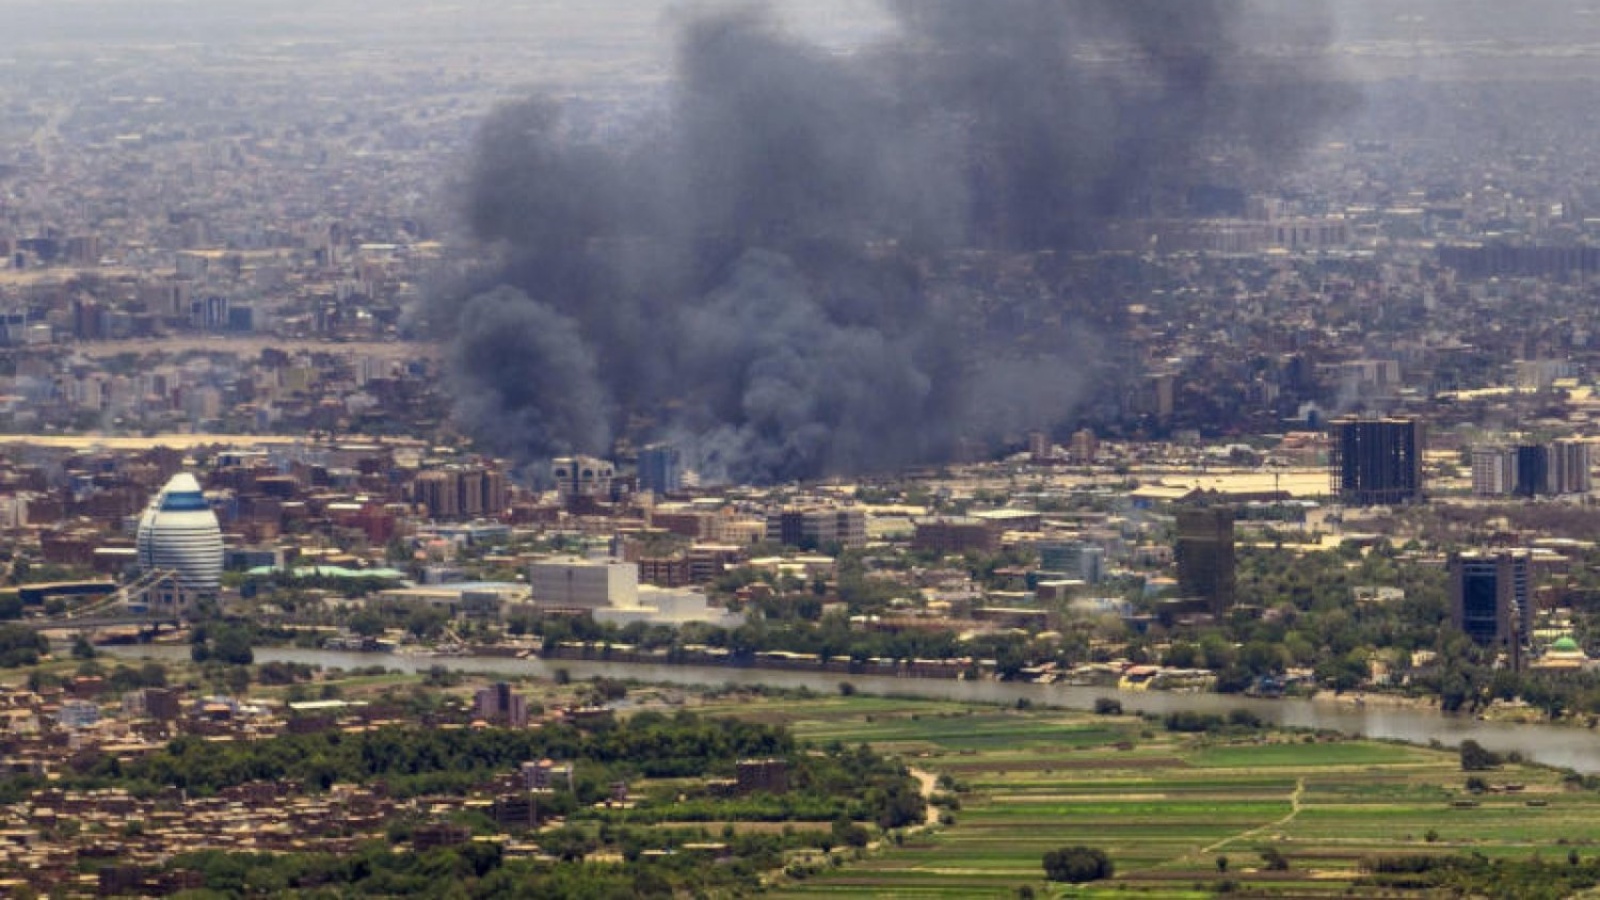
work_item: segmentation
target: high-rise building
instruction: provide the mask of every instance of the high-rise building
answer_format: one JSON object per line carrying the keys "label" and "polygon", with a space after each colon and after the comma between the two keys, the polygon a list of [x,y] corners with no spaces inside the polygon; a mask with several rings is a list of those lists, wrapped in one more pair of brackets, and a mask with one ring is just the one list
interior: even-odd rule
{"label": "high-rise building", "polygon": [[1072,435],[1071,444],[1071,454],[1075,462],[1084,463],[1092,463],[1096,461],[1098,450],[1098,441],[1093,431],[1088,429],[1082,429]]}
{"label": "high-rise building", "polygon": [[683,486],[680,451],[668,444],[653,444],[639,451],[637,462],[638,486],[641,491],[648,490],[660,495],[679,492]]}
{"label": "high-rise building", "polygon": [[1472,473],[1473,493],[1478,496],[1504,496],[1514,492],[1517,482],[1517,453],[1511,448],[1501,446],[1475,447],[1472,452]]}
{"label": "high-rise building", "polygon": [[1049,434],[1043,431],[1033,431],[1028,434],[1028,451],[1031,461],[1035,463],[1045,463],[1051,461],[1053,449]]}
{"label": "high-rise building", "polygon": [[1521,650],[1532,630],[1533,616],[1529,579],[1530,555],[1525,551],[1499,551],[1494,553],[1466,552],[1453,555],[1450,561],[1452,623],[1479,645],[1498,644],[1511,650],[1513,664],[1519,663]]}
{"label": "high-rise building", "polygon": [[1549,453],[1547,447],[1540,445],[1520,445],[1515,448],[1517,478],[1514,492],[1518,495],[1528,497],[1550,493],[1549,484]]}
{"label": "high-rise building", "polygon": [[1572,440],[1558,440],[1549,445],[1548,485],[1551,493],[1560,494],[1589,493],[1592,489],[1592,458],[1591,445],[1588,441]]}
{"label": "high-rise building", "polygon": [[608,500],[611,494],[612,482],[615,477],[615,468],[610,462],[587,456],[560,457],[552,461],[552,476],[562,501],[568,504],[580,499],[595,500]]}
{"label": "high-rise building", "polygon": [[477,716],[487,722],[514,727],[525,727],[528,721],[526,699],[513,691],[507,682],[497,682],[477,691],[475,695],[475,712]]}
{"label": "high-rise building", "polygon": [[1393,505],[1422,499],[1422,469],[1423,439],[1421,423],[1411,419],[1360,419],[1348,418],[1334,421],[1330,458],[1331,490],[1343,504],[1354,506]]}
{"label": "high-rise building", "polygon": [[1478,496],[1501,496],[1514,494],[1525,497],[1585,493],[1592,491],[1592,455],[1589,442],[1577,440],[1561,440],[1546,444],[1529,444],[1512,447],[1495,446],[1474,448],[1472,455],[1473,491]]}
{"label": "high-rise building", "polygon": [[179,473],[173,477],[148,505],[139,522],[136,541],[139,566],[144,573],[158,570],[174,572],[185,594],[190,598],[213,596],[217,593],[223,568],[224,549],[218,519],[206,500],[195,477],[188,473]]}
{"label": "high-rise building", "polygon": [[456,473],[449,471],[435,470],[418,473],[413,483],[413,496],[416,503],[427,508],[430,518],[443,521],[460,517],[460,495]]}
{"label": "high-rise building", "polygon": [[1179,588],[1185,595],[1207,599],[1214,615],[1222,615],[1234,602],[1235,588],[1234,511],[1227,507],[1190,507],[1179,509],[1176,514],[1176,539],[1175,554],[1178,566]]}

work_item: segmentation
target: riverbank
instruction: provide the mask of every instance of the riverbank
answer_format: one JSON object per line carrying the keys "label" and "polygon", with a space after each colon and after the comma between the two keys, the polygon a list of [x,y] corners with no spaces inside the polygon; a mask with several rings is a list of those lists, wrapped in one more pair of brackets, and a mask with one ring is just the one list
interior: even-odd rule
{"label": "riverbank", "polygon": [[[1160,716],[1185,711],[1225,716],[1236,709],[1246,709],[1266,723],[1283,727],[1334,731],[1350,735],[1426,746],[1434,743],[1453,746],[1470,739],[1497,753],[1519,753],[1528,761],[1600,775],[1600,739],[1586,729],[1481,720],[1428,707],[1332,702],[1300,698],[1264,699],[1214,694],[1119,691],[1115,688],[871,675],[851,675],[729,667],[463,656],[427,657],[281,648],[257,648],[255,659],[351,669],[379,666],[418,674],[440,666],[448,670],[514,677],[555,678],[560,670],[576,680],[601,677],[680,686],[761,686],[833,694],[848,691],[886,697],[905,697],[1014,706],[1031,705],[1090,711],[1101,698],[1115,698],[1127,712]],[[188,659],[188,646],[142,645],[104,648],[113,658]]]}

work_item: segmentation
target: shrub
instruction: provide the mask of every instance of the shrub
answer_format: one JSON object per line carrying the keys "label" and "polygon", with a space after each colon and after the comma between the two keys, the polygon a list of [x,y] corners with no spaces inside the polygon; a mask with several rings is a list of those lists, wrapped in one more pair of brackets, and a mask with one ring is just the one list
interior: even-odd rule
{"label": "shrub", "polygon": [[1082,883],[1109,878],[1114,874],[1114,866],[1108,856],[1100,849],[1083,846],[1069,846],[1045,853],[1043,865],[1047,879],[1051,881],[1074,883]]}
{"label": "shrub", "polygon": [[1483,747],[1474,740],[1469,739],[1462,742],[1459,749],[1461,767],[1463,771],[1482,771],[1492,769],[1501,765],[1503,761],[1500,755],[1492,752]]}
{"label": "shrub", "polygon": [[1093,709],[1096,714],[1112,716],[1121,715],[1123,712],[1121,701],[1115,698],[1102,697],[1095,700]]}

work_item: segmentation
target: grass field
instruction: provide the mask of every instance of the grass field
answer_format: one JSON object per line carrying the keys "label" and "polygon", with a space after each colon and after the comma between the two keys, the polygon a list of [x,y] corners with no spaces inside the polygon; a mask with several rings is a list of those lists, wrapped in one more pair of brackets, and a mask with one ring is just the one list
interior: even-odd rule
{"label": "grass field", "polygon": [[[1477,797],[1468,793],[1455,751],[1280,732],[1198,735],[1168,733],[1156,722],[1055,710],[1015,710],[940,702],[859,697],[822,697],[773,701],[725,700],[705,711],[787,723],[802,739],[864,743],[901,755],[912,768],[953,778],[960,790],[953,824],[907,835],[901,845],[886,841],[861,859],[850,859],[774,886],[774,896],[789,898],[870,897],[909,898],[1013,897],[1025,886],[1041,897],[1212,897],[1225,879],[1239,894],[1290,898],[1348,896],[1365,860],[1381,854],[1457,852],[1564,862],[1572,850],[1587,858],[1600,854],[1600,794],[1566,789],[1558,772],[1515,764],[1483,775],[1495,790]],[[1107,851],[1116,866],[1116,879],[1079,889],[1044,881],[1041,858],[1050,850],[1075,843]],[[1290,864],[1286,871],[1267,871],[1260,851],[1274,847]]]}

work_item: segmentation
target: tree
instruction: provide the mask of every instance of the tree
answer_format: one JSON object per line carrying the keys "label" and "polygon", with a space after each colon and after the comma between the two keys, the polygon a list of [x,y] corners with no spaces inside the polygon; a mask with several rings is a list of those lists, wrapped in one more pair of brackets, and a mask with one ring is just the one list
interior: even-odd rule
{"label": "tree", "polygon": [[249,628],[244,626],[225,626],[217,630],[211,646],[211,658],[237,665],[250,665],[254,660],[251,644],[252,637]]}
{"label": "tree", "polygon": [[1109,878],[1114,874],[1114,866],[1108,856],[1099,849],[1079,845],[1062,848],[1045,853],[1043,865],[1047,879],[1051,881],[1074,883],[1082,883]]}
{"label": "tree", "polygon": [[1484,771],[1498,767],[1503,761],[1499,754],[1494,753],[1484,748],[1474,740],[1469,739],[1463,741],[1460,747],[1460,763],[1463,771]]}
{"label": "tree", "polygon": [[850,820],[846,817],[840,817],[832,823],[830,836],[836,843],[855,848],[866,847],[870,840],[870,835],[866,828]]}
{"label": "tree", "polygon": [[363,637],[377,637],[383,633],[385,626],[383,618],[375,609],[367,608],[355,614],[349,622],[349,627],[352,632]]}

